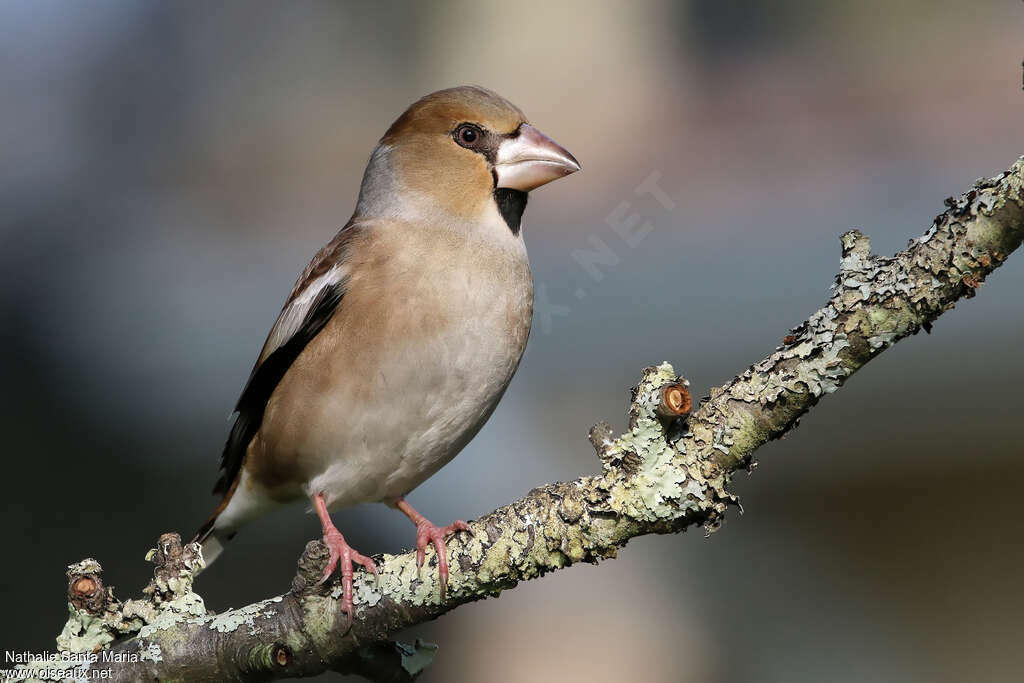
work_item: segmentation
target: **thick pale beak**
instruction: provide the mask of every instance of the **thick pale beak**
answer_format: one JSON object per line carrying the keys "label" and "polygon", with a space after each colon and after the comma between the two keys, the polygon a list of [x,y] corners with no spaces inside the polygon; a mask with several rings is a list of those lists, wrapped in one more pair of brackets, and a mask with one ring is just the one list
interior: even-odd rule
{"label": "thick pale beak", "polygon": [[495,166],[498,188],[507,188],[527,192],[549,182],[581,170],[581,166],[569,152],[535,128],[525,123],[520,126],[516,137],[505,139],[498,147]]}

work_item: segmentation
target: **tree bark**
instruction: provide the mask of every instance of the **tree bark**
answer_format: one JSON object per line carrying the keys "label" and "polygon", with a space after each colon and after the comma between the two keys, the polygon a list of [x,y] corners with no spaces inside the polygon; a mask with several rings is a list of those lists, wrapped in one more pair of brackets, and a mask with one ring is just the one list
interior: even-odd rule
{"label": "tree bark", "polygon": [[603,464],[602,474],[543,486],[474,522],[449,542],[451,573],[446,601],[440,601],[435,555],[428,555],[428,568],[418,575],[414,552],[378,557],[379,585],[365,572],[356,573],[354,623],[349,630],[338,605],[339,584],[315,585],[327,556],[318,540],[308,544],[291,591],[219,616],[207,612],[192,588],[192,574],[201,561],[192,546],[182,546],[175,535],[165,535],[153,555],[158,567],[145,599],[119,603],[102,588],[98,563],[87,561],[69,568],[70,619],[59,642],[65,651],[89,652],[101,647],[95,661],[83,662],[88,678],[104,670],[112,680],[258,681],[317,674],[327,669],[360,674],[379,681],[413,680],[432,655],[432,646],[390,643],[391,633],[435,618],[465,603],[496,595],[520,582],[578,563],[613,557],[631,538],[645,534],[678,532],[699,523],[709,532],[718,527],[728,506],[739,502],[725,489],[733,472],[750,466],[755,449],[792,429],[803,414],[876,355],[904,337],[925,329],[960,298],[973,296],[983,280],[1019,246],[1024,235],[1024,160],[1020,159],[1010,170],[976,185],[945,208],[924,235],[890,258],[871,255],[867,237],[854,230],[843,235],[840,269],[830,301],[784,337],[781,346],[705,398],[684,421],[690,406],[685,382],[667,363],[645,369],[631,399],[629,430],[616,438],[604,422],[592,429],[590,438]]}

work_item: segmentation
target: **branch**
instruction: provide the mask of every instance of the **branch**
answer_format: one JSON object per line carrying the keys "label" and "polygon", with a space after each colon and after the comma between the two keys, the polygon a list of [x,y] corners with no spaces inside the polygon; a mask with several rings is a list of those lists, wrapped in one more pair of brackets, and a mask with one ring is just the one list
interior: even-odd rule
{"label": "branch", "polygon": [[357,573],[355,622],[348,631],[337,601],[341,593],[339,584],[315,585],[327,555],[318,541],[307,544],[291,592],[216,616],[206,611],[191,585],[196,549],[165,535],[154,555],[158,568],[146,601],[117,602],[101,585],[98,563],[73,565],[69,622],[60,640],[61,649],[82,652],[115,644],[86,666],[121,681],[183,679],[191,681],[262,680],[315,674],[328,669],[362,674],[376,680],[412,680],[433,652],[427,645],[405,646],[387,642],[391,633],[435,618],[464,603],[491,596],[555,569],[611,557],[636,535],[677,532],[699,523],[709,532],[717,528],[728,505],[739,503],[725,488],[733,472],[750,466],[755,449],[792,429],[803,414],[875,356],[904,337],[925,329],[957,300],[974,295],[981,282],[1018,247],[1024,235],[1024,158],[1006,173],[979,182],[938,216],[927,232],[893,257],[871,256],[868,238],[854,230],[843,235],[841,268],[830,301],[787,335],[780,347],[723,386],[714,388],[684,424],[680,417],[691,411],[686,383],[668,364],[647,368],[632,395],[629,430],[615,439],[604,422],[592,429],[590,438],[603,464],[602,474],[546,485],[476,521],[449,543],[452,567],[447,601],[440,601],[436,567],[418,576],[414,552],[381,556],[379,586],[364,572]]}

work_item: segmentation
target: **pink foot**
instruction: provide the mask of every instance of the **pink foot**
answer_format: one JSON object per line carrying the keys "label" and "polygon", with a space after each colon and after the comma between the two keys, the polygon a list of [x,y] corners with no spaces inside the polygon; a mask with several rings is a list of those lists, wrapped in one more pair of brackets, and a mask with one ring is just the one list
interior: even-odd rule
{"label": "pink foot", "polygon": [[326,508],[322,494],[313,497],[314,504],[323,527],[323,541],[330,551],[330,557],[319,584],[325,582],[338,566],[341,573],[343,592],[341,608],[347,617],[348,625],[351,626],[353,617],[354,593],[354,565],[359,564],[374,574],[375,578],[379,581],[378,571],[372,559],[361,554],[348,545],[343,536],[332,523]]}
{"label": "pink foot", "polygon": [[434,545],[438,558],[441,599],[445,600],[449,573],[446,538],[460,531],[468,531],[469,527],[465,521],[458,520],[444,527],[438,527],[421,515],[401,497],[396,502],[396,506],[416,524],[417,532],[416,544],[417,550],[417,568],[421,568],[425,560],[425,550],[429,542]]}

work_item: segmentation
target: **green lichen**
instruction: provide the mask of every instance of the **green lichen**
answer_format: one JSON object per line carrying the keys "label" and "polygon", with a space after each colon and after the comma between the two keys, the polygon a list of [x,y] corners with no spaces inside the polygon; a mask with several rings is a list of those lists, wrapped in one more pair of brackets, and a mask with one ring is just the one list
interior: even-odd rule
{"label": "green lichen", "polygon": [[[317,644],[330,642],[334,634],[336,619],[343,618],[336,602],[324,599],[320,596],[314,595],[307,595],[301,598],[301,604],[303,611],[303,620],[304,630],[311,642]],[[298,642],[290,643],[295,650]]]}
{"label": "green lichen", "polygon": [[[144,591],[149,598],[128,600],[123,603],[116,601],[108,587],[101,613],[94,614],[69,604],[70,616],[57,640],[60,652],[91,652],[108,647],[117,640],[126,636],[151,637],[158,632],[172,629],[184,622],[201,622],[207,614],[202,598],[192,590],[193,574],[204,566],[196,544],[185,547],[181,557],[183,566],[176,574],[162,564],[157,566],[153,581]],[[69,577],[93,575],[98,579],[102,567],[94,560],[88,559],[68,567]],[[149,650],[143,650],[144,655],[160,656],[159,647],[152,643]],[[157,551],[150,551],[147,559],[155,559]]]}
{"label": "green lichen", "polygon": [[163,661],[162,649],[158,644],[153,642],[146,644],[140,637],[138,644],[139,661],[151,661],[157,663]]}
{"label": "green lichen", "polygon": [[618,511],[635,519],[651,522],[670,516],[676,508],[675,504],[683,497],[682,485],[687,479],[686,471],[678,467],[675,460],[677,452],[666,444],[659,427],[652,427],[650,423],[655,421],[644,419],[631,432],[618,440],[614,448],[637,455],[639,459],[639,467],[630,477],[617,480],[610,492],[613,501],[618,502]]}
{"label": "green lichen", "polygon": [[221,633],[231,632],[243,625],[248,626],[250,635],[257,635],[260,631],[255,620],[260,617],[272,617],[277,611],[268,608],[269,604],[280,603],[283,599],[281,595],[237,609],[228,611],[212,618],[209,622],[209,628]]}
{"label": "green lichen", "polygon": [[157,619],[160,612],[150,601],[134,599],[125,601],[120,609],[120,614],[127,623],[137,625],[128,629],[134,632],[139,630],[146,624],[151,623]]}
{"label": "green lichen", "polygon": [[114,641],[115,637],[109,625],[102,616],[92,615],[83,610],[78,610],[69,604],[70,616],[57,640],[58,650],[62,652],[91,652],[98,648],[102,648]]}
{"label": "green lichen", "polygon": [[[372,607],[379,603],[384,594],[384,584],[382,580],[376,580],[369,576],[363,576],[361,580],[354,583],[354,603],[366,608]],[[339,586],[334,589],[331,595],[336,599],[341,598],[341,587]],[[387,583],[391,586],[391,581]],[[389,574],[389,578],[393,575]]]}
{"label": "green lichen", "polygon": [[708,482],[704,480],[699,468],[689,469],[686,464],[693,462],[686,452],[685,440],[668,443],[664,424],[655,415],[663,385],[680,381],[671,365],[667,362],[645,370],[642,380],[635,389],[630,414],[631,429],[619,437],[601,444],[600,454],[605,466],[605,476],[611,510],[634,520],[650,523],[675,517],[687,508],[698,509],[707,497]]}
{"label": "green lichen", "polygon": [[93,574],[97,575],[102,572],[102,568],[99,562],[91,557],[68,566],[67,571],[68,575],[86,575]]}
{"label": "green lichen", "polygon": [[207,614],[204,601],[199,595],[192,591],[193,569],[183,569],[179,575],[165,579],[158,578],[154,581],[156,588],[153,601],[128,601],[133,604],[125,610],[140,616],[145,623],[138,632],[139,637],[150,637],[159,631],[170,629],[182,623],[201,621]]}
{"label": "green lichen", "polygon": [[197,593],[189,592],[178,595],[172,599],[161,603],[154,618],[145,604],[137,607],[147,617],[145,625],[139,631],[139,636],[150,636],[158,631],[169,629],[182,622],[200,620],[207,614],[204,602]]}

